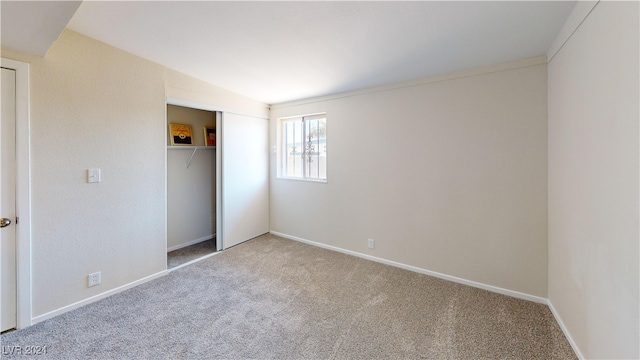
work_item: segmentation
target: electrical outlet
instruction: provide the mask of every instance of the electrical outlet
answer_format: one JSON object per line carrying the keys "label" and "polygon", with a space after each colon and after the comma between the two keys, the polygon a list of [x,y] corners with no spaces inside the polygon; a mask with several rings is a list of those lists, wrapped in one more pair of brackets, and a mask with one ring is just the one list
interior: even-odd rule
{"label": "electrical outlet", "polygon": [[88,275],[88,287],[90,287],[98,285],[101,283],[101,272],[97,272]]}
{"label": "electrical outlet", "polygon": [[374,249],[375,245],[375,240],[373,239],[368,239],[368,248],[370,249]]}

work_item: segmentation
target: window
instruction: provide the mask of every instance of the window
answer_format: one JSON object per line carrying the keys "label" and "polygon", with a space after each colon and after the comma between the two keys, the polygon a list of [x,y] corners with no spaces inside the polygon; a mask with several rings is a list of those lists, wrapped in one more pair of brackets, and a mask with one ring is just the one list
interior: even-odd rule
{"label": "window", "polygon": [[317,180],[326,181],[326,156],[327,152],[326,143],[326,114],[318,114],[314,115],[281,119],[282,139],[281,177],[310,180]]}

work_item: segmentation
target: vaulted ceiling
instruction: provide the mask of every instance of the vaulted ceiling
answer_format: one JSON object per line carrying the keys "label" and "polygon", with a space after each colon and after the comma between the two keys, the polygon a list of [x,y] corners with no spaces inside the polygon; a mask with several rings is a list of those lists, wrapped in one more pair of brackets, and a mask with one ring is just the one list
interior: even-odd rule
{"label": "vaulted ceiling", "polygon": [[[414,79],[545,54],[574,6],[575,1],[502,1],[348,2],[320,2],[118,1],[83,1],[67,25],[72,30],[226,89],[266,103],[272,104]],[[2,1],[2,42],[5,47],[5,1]],[[73,7],[60,1],[59,7],[69,13]]]}

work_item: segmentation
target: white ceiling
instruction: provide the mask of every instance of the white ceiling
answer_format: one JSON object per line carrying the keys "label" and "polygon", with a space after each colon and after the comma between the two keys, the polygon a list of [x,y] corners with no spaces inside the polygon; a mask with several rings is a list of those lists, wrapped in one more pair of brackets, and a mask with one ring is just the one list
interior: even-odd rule
{"label": "white ceiling", "polygon": [[544,54],[548,50],[574,5],[574,1],[534,1],[464,2],[460,1],[424,2],[289,2],[139,1],[84,1],[67,26],[73,30],[150,60],[229,90],[266,103],[273,104],[430,76]]}
{"label": "white ceiling", "polygon": [[44,56],[49,48],[58,38],[80,5],[81,1],[50,2],[32,1],[0,1],[1,19],[1,45],[6,48],[37,55]]}

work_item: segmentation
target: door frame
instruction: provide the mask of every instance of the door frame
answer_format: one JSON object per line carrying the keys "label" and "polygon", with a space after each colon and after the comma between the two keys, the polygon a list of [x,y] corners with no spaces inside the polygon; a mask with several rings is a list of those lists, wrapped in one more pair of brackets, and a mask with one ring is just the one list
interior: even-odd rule
{"label": "door frame", "polygon": [[31,265],[31,184],[30,161],[30,131],[29,64],[19,61],[1,58],[1,67],[14,70],[16,74],[16,208],[16,216],[20,219],[16,226],[16,259],[17,267],[16,271],[17,281],[17,316],[16,329],[27,327],[32,324],[32,288]]}
{"label": "door frame", "polygon": [[[221,125],[221,118],[223,111],[218,107],[211,105],[204,104],[188,100],[166,96],[166,105],[172,105],[208,111],[216,113],[216,199],[216,250],[219,251],[223,250],[224,234],[223,222],[222,203],[223,200],[221,191],[222,187],[222,177],[221,179],[222,169],[223,135]],[[168,214],[168,200],[165,206],[165,214]],[[167,162],[165,158],[165,175],[168,170]],[[165,246],[167,242],[165,238]]]}

